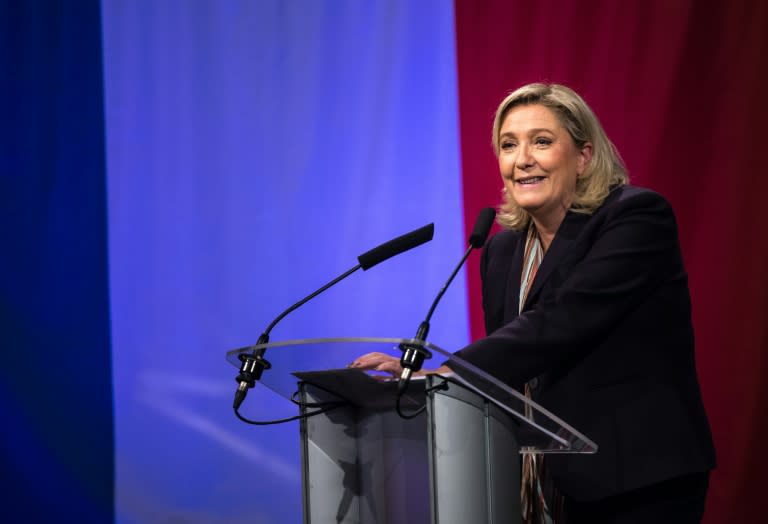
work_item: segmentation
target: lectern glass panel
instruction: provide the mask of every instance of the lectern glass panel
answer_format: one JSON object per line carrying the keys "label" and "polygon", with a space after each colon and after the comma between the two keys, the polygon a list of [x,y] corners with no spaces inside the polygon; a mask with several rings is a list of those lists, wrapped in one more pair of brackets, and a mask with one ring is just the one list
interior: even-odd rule
{"label": "lectern glass panel", "polygon": [[[424,362],[424,368],[434,368],[446,360],[455,372],[445,377],[474,391],[513,416],[519,422],[518,443],[522,452],[557,453],[595,453],[598,445],[567,423],[499,380],[443,349],[430,343],[409,339],[387,338],[326,338],[284,341],[240,348],[227,353],[227,359],[236,367],[240,367],[242,356],[262,353],[271,366],[262,373],[259,383],[288,399],[295,399],[301,382],[308,383],[325,390],[354,405],[375,409],[391,409],[396,401],[397,383],[384,375],[347,368],[348,364],[361,355],[372,352],[381,352],[399,358],[402,353],[400,347],[404,345],[417,346],[432,354],[432,358]],[[414,377],[401,403],[405,409],[414,409],[425,403],[425,382],[422,377]],[[307,362],[318,362],[318,355],[323,360],[322,370],[307,369]]]}

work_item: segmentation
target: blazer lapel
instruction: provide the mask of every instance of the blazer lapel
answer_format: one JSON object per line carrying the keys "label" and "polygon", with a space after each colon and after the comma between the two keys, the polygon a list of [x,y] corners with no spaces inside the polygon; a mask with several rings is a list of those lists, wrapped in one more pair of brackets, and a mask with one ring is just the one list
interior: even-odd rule
{"label": "blazer lapel", "polygon": [[[523,307],[524,311],[534,304],[538,295],[551,273],[568,254],[573,243],[591,216],[569,211],[566,215],[556,234],[539,267]],[[519,294],[520,274],[522,267],[522,254],[517,275],[517,285]]]}
{"label": "blazer lapel", "polygon": [[519,302],[520,284],[525,246],[525,235],[522,235],[516,246],[514,253],[511,260],[506,286],[504,314],[503,317],[503,325],[511,321],[519,315]]}

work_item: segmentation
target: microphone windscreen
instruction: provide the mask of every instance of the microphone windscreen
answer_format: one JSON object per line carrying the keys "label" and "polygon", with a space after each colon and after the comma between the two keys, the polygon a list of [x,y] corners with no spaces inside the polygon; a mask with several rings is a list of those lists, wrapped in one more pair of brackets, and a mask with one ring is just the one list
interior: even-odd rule
{"label": "microphone windscreen", "polygon": [[485,208],[480,211],[472,232],[469,238],[469,244],[475,249],[483,246],[488,235],[496,215],[495,209],[491,208]]}
{"label": "microphone windscreen", "polygon": [[418,246],[432,240],[434,232],[434,222],[386,242],[374,248],[359,256],[358,260],[363,270],[366,270],[381,262]]}

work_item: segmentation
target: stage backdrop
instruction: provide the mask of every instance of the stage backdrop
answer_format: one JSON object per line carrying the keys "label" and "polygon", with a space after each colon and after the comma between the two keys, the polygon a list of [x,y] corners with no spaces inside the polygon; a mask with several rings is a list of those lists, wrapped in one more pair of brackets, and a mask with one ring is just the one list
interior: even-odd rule
{"label": "stage backdrop", "polygon": [[[450,1],[186,2],[135,2],[103,2],[103,20],[108,176],[110,278],[114,359],[116,495],[117,522],[300,522],[301,514],[298,423],[256,429],[235,419],[231,407],[237,370],[224,360],[226,350],[250,344],[283,309],[357,263],[356,257],[377,244],[433,221],[435,241],[346,280],[289,316],[272,331],[272,341],[319,336],[413,336],[432,301],[465,249],[459,156],[453,13]],[[430,340],[455,349],[469,341],[465,281],[461,274],[433,317]],[[242,414],[262,420],[294,415],[295,407],[259,386],[247,397]],[[322,366],[321,354],[305,368]]]}
{"label": "stage backdrop", "polygon": [[[0,68],[3,72],[0,169],[2,366],[0,372],[3,490],[0,520],[12,522],[112,522],[114,486],[117,522],[297,522],[300,517],[297,424],[254,429],[236,420],[230,410],[236,370],[224,360],[225,350],[252,342],[279,311],[356,263],[354,257],[380,242],[431,221],[436,223],[436,240],[366,273],[357,274],[286,319],[273,331],[273,340],[320,335],[410,336],[462,251],[477,209],[497,202],[500,183],[490,145],[490,124],[496,104],[509,90],[531,81],[565,82],[583,93],[624,155],[634,181],[664,193],[676,208],[692,291],[700,378],[719,454],[704,522],[760,522],[764,515],[761,490],[768,467],[764,451],[768,356],[768,221],[763,217],[768,183],[762,173],[768,104],[763,94],[768,63],[768,8],[761,0],[740,0],[717,4],[682,0],[562,1],[545,5],[512,0],[410,2],[341,0],[105,2],[40,2],[0,2]],[[471,337],[482,336],[476,257],[448,294],[433,319],[432,340],[449,348],[461,346]],[[296,412],[261,386],[250,393],[243,412],[262,420]]]}
{"label": "stage backdrop", "polygon": [[[603,1],[563,0],[553,3],[494,0],[474,2],[456,0],[456,14],[460,112],[465,208],[471,211],[497,197],[501,184],[490,144],[490,130],[496,105],[511,89],[532,81],[563,82],[580,92],[595,111],[626,161],[633,182],[657,190],[670,200],[677,214],[683,251],[690,278],[700,380],[715,439],[719,465],[712,476],[705,523],[758,522],[765,518],[762,490],[768,465],[761,443],[767,429],[768,357],[768,221],[765,216],[768,181],[763,167],[768,113],[765,85],[768,64],[768,4],[756,0],[719,3],[659,0]],[[476,270],[469,270],[473,336],[480,336],[482,327]]]}

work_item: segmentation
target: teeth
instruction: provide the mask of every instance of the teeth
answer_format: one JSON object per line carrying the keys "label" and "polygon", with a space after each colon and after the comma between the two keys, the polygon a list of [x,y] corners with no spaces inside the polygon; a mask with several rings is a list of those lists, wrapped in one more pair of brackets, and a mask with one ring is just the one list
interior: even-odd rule
{"label": "teeth", "polygon": [[538,181],[543,180],[544,177],[531,177],[533,178],[521,179],[517,181],[520,184],[532,184],[538,182]]}

